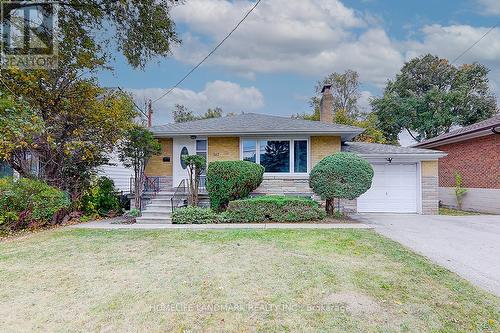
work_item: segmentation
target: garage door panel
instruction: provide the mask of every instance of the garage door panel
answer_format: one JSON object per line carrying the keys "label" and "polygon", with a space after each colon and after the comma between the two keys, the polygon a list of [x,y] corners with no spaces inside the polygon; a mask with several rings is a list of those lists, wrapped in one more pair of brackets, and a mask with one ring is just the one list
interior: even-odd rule
{"label": "garage door panel", "polygon": [[407,213],[416,213],[417,209],[417,164],[387,164],[385,165],[373,165],[374,171],[374,177],[371,189],[360,197],[357,204],[359,212],[384,212]]}

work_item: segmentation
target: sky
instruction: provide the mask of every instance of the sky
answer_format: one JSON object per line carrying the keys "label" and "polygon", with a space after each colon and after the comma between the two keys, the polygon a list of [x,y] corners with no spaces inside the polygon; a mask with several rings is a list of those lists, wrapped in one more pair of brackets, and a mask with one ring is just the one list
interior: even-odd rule
{"label": "sky", "polygon": [[[416,56],[431,53],[451,60],[457,57],[500,21],[500,0],[262,0],[259,5],[225,43],[199,68],[167,96],[153,105],[155,125],[171,122],[173,106],[177,103],[185,105],[198,115],[218,105],[226,112],[252,112],[286,116],[311,111],[307,101],[313,96],[316,82],[331,73],[352,69],[359,72],[361,83],[360,109],[370,112],[369,99],[380,95],[387,81],[395,76],[406,61]],[[145,100],[158,98],[178,81],[214,47],[236,24],[256,2],[243,0],[186,0],[185,4],[175,6],[170,13],[182,42],[174,48],[171,57],[151,60],[144,70],[133,70],[119,54],[115,54],[114,71],[99,73],[100,84],[113,87],[119,86],[131,92],[139,105],[144,105]],[[492,69],[489,76],[492,89],[497,95],[500,91],[500,25],[456,63],[480,62]]]}

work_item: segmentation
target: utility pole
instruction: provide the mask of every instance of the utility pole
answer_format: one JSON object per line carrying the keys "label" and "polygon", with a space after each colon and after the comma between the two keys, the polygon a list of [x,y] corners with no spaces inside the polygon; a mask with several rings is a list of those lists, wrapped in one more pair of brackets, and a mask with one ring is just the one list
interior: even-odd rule
{"label": "utility pole", "polygon": [[152,103],[151,99],[148,99],[147,104],[147,126],[149,129],[152,125],[152,120],[153,114]]}

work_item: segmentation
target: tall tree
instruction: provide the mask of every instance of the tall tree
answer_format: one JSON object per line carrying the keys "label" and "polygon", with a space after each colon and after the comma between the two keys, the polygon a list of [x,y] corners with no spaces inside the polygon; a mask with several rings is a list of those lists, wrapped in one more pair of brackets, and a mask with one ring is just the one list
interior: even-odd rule
{"label": "tall tree", "polygon": [[223,116],[223,111],[220,107],[216,107],[213,109],[209,108],[204,114],[198,116],[194,114],[192,110],[189,110],[185,105],[175,104],[173,112],[174,123],[178,123],[185,122],[196,120],[206,119],[213,118],[219,118]]}
{"label": "tall tree", "polygon": [[490,90],[488,77],[489,69],[479,63],[467,64],[457,67],[449,63],[447,60],[428,54],[413,59],[406,63],[394,80],[388,82],[382,97],[372,100],[372,106],[378,117],[378,125],[390,141],[397,141],[398,136],[401,131],[406,131],[418,142],[449,132],[453,126],[466,126],[490,117],[497,111],[496,98]]}
{"label": "tall tree", "polygon": [[[7,79],[9,91],[0,86],[0,93],[4,101],[0,107],[0,122],[3,132],[0,136],[0,147],[2,147],[2,156],[22,177],[40,177],[51,185],[71,193],[73,200],[78,200],[89,182],[95,168],[108,162],[108,157],[115,145],[136,116],[130,96],[120,92],[103,90],[91,79],[78,79],[68,84],[64,81],[59,83],[64,86],[53,85],[48,72],[44,70],[35,71],[29,74],[18,70],[11,70]],[[35,176],[28,162],[30,156],[36,156],[40,163],[40,171]],[[23,96],[21,101],[13,96]]]}
{"label": "tall tree", "polygon": [[320,121],[320,94],[322,87],[326,84],[332,84],[333,103],[334,123],[354,126],[366,129],[362,134],[356,137],[354,141],[360,141],[376,143],[388,143],[383,133],[377,126],[378,123],[376,114],[370,113],[363,113],[359,112],[358,102],[360,94],[359,91],[360,82],[358,73],[352,70],[348,70],[343,73],[332,73],[317,83],[315,88],[316,96],[312,97],[309,102],[310,106],[314,111],[310,114],[307,113],[297,114],[291,117],[295,118],[316,121]]}
{"label": "tall tree", "polygon": [[141,208],[141,195],[144,188],[145,176],[144,172],[148,161],[152,156],[161,153],[161,145],[149,130],[141,126],[136,125],[128,130],[124,138],[119,145],[119,159],[126,167],[133,168],[134,172],[134,195],[135,207],[139,209]]}
{"label": "tall tree", "polygon": [[351,118],[357,118],[359,114],[358,102],[360,97],[359,86],[360,86],[359,75],[356,71],[348,69],[343,73],[333,72],[322,80],[318,81],[315,88],[316,96],[311,99],[311,103],[314,107],[319,105],[320,97],[318,97],[324,85],[330,84],[333,97],[333,108],[334,112],[342,110]]}

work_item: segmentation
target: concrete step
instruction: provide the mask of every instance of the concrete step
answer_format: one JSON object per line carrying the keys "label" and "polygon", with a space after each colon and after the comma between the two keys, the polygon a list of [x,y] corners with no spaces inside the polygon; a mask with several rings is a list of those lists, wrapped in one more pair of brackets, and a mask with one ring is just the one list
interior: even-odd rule
{"label": "concrete step", "polygon": [[166,211],[162,211],[154,210],[156,211],[148,210],[144,210],[141,217],[147,217],[163,219],[170,219],[171,217],[171,212],[170,210]]}
{"label": "concrete step", "polygon": [[145,210],[151,210],[149,209],[158,210],[166,210],[171,211],[171,206],[170,204],[152,203],[147,205]]}
{"label": "concrete step", "polygon": [[170,204],[171,203],[171,199],[169,198],[155,198],[150,200],[151,203],[166,203]]}
{"label": "concrete step", "polygon": [[136,219],[136,223],[141,224],[172,224],[172,220],[169,218],[165,218],[145,217],[139,217],[137,218]]}

